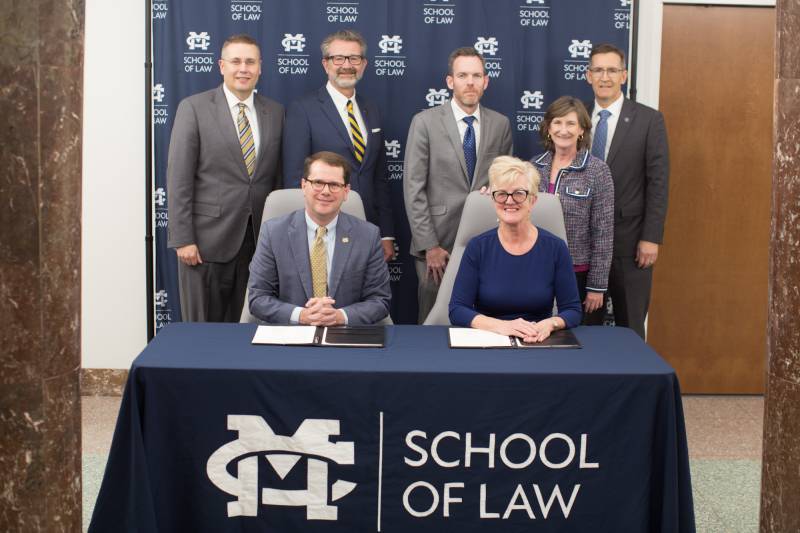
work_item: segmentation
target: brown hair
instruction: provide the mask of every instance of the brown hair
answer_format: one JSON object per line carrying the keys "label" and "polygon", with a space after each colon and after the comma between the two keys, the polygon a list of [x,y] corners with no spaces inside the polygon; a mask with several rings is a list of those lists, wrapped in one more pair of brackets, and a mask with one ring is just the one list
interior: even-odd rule
{"label": "brown hair", "polygon": [[453,76],[453,66],[456,59],[460,57],[477,57],[481,62],[483,70],[485,71],[485,60],[481,54],[473,47],[461,47],[452,51],[448,59],[448,75]]}
{"label": "brown hair", "polygon": [[625,53],[621,49],[616,46],[612,44],[607,43],[603,43],[593,47],[590,56],[590,65],[591,63],[591,58],[598,54],[612,53],[616,54],[620,57],[621,63],[623,68],[625,68]]}
{"label": "brown hair", "polygon": [[327,58],[330,45],[333,41],[338,40],[359,43],[361,50],[361,55],[366,57],[367,47],[367,43],[361,34],[356,31],[348,29],[344,29],[335,32],[327,36],[322,42],[320,47],[323,59]]}
{"label": "brown hair", "polygon": [[319,161],[324,163],[329,166],[342,168],[343,172],[344,184],[347,185],[350,183],[350,163],[340,155],[336,153],[328,151],[320,151],[308,156],[304,161],[303,175],[302,179],[306,180],[309,178],[311,165],[315,162]]}
{"label": "brown hair", "polygon": [[227,46],[235,43],[252,45],[256,47],[259,53],[259,57],[261,57],[261,52],[260,47],[258,43],[254,38],[247,34],[236,34],[228,37],[224,42],[221,49],[220,55],[221,56]]}
{"label": "brown hair", "polygon": [[540,125],[540,135],[545,149],[551,152],[554,152],[554,145],[549,135],[549,128],[552,121],[557,118],[563,117],[571,112],[575,112],[577,116],[579,126],[584,130],[583,134],[579,139],[577,145],[578,150],[591,148],[591,119],[583,103],[578,99],[572,96],[561,96],[549,105],[546,111],[542,122]]}

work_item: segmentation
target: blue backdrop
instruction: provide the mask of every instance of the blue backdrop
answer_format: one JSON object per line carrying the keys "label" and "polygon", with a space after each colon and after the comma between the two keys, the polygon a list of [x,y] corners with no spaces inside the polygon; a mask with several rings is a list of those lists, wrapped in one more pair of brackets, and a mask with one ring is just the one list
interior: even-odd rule
{"label": "blue backdrop", "polygon": [[589,101],[592,93],[584,78],[592,43],[609,42],[628,50],[632,0],[157,0],[153,1],[153,135],[155,239],[155,308],[156,328],[181,319],[178,290],[176,253],[167,248],[167,224],[166,173],[169,139],[175,110],[183,97],[215,87],[222,82],[217,63],[222,42],[231,34],[248,33],[260,42],[263,59],[262,73],[257,90],[286,105],[294,98],[322,86],[326,80],[319,45],[324,37],[337,29],[354,28],[367,39],[369,63],[358,89],[381,107],[388,169],[394,197],[398,258],[389,265],[393,291],[392,318],[399,323],[416,322],[416,276],[408,250],[410,235],[402,199],[403,151],[410,119],[418,111],[442,103],[449,95],[445,81],[448,53],[458,46],[474,45],[485,57],[490,83],[481,103],[508,116],[514,130],[514,154],[526,160],[541,151],[537,129],[548,103],[567,93]]}

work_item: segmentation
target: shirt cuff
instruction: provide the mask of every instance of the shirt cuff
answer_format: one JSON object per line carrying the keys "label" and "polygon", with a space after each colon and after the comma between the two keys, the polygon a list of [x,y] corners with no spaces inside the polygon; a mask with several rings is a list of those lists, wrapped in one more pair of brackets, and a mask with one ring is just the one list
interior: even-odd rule
{"label": "shirt cuff", "polygon": [[341,311],[344,317],[344,325],[348,325],[349,319],[348,321],[348,317],[344,309],[339,309],[337,310]]}
{"label": "shirt cuff", "polygon": [[389,240],[393,241],[396,239],[393,237],[382,237],[381,240]]}
{"label": "shirt cuff", "polygon": [[290,316],[289,323],[292,324],[299,324],[300,320],[300,315],[303,309],[302,307],[295,307],[292,312]]}

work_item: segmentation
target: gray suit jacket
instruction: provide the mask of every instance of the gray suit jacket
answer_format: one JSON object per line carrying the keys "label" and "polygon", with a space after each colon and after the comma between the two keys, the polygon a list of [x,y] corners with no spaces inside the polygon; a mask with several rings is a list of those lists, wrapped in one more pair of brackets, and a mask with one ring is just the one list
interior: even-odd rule
{"label": "gray suit jacket", "polygon": [[[250,312],[254,316],[269,323],[288,324],[294,308],[305,304],[313,295],[308,239],[304,211],[301,210],[264,222],[256,250],[251,263],[248,288]],[[388,269],[384,260],[378,227],[340,211],[336,229],[336,240],[330,278],[329,294],[335,301],[334,307],[343,309],[347,315],[349,325],[370,324],[377,323],[388,315],[391,295]]]}
{"label": "gray suit jacket", "polygon": [[[615,199],[614,204],[614,256],[621,257],[635,256],[638,242],[642,240],[658,243],[662,243],[668,199],[669,156],[667,136],[663,116],[659,111],[625,98],[606,159],[614,182]],[[587,108],[593,112],[593,101]]]}
{"label": "gray suit jacket", "polygon": [[243,241],[248,220],[252,215],[254,235],[257,239],[265,199],[269,192],[280,187],[280,160],[284,110],[280,104],[259,94],[255,95],[254,102],[258,117],[260,141],[256,166],[252,179],[248,176],[234,123],[221,85],[215,89],[193,95],[182,100],[177,109],[170,143],[167,176],[168,214],[168,246],[174,248],[196,243],[203,261],[228,262],[234,257]]}
{"label": "gray suit jacket", "polygon": [[473,183],[469,185],[462,143],[449,99],[444,105],[418,112],[411,123],[406,144],[404,167],[404,198],[412,235],[411,254],[423,258],[427,249],[439,246],[451,252],[453,246],[465,199],[471,190],[478,190],[488,183],[488,168],[497,156],[512,154],[512,137],[510,124],[507,117],[481,105],[480,145],[475,168]]}

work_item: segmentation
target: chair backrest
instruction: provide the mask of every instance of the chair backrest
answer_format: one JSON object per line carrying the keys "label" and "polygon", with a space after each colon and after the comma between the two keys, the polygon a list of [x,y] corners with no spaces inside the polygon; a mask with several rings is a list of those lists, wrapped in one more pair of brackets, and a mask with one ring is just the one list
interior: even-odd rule
{"label": "chair backrest", "polygon": [[[484,195],[477,191],[473,191],[467,197],[460,221],[453,249],[439,289],[435,303],[423,324],[428,325],[450,325],[448,308],[455,279],[466,245],[473,237],[498,226],[498,221],[491,197]],[[547,193],[538,193],[538,198],[531,212],[531,220],[534,225],[550,232],[566,241],[566,234],[562,209],[559,199],[554,195]]]}
{"label": "chair backrest", "polygon": [[[301,189],[297,188],[275,190],[270,193],[265,202],[263,211],[262,222],[275,218],[286,215],[304,207],[304,197]],[[342,203],[341,211],[360,219],[366,220],[363,203],[359,194],[351,190],[346,201]],[[240,323],[259,323],[258,319],[252,316],[249,311],[248,291],[245,296]]]}

